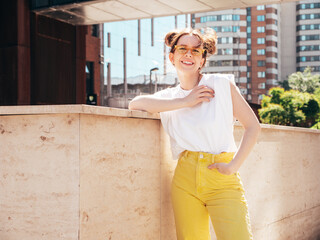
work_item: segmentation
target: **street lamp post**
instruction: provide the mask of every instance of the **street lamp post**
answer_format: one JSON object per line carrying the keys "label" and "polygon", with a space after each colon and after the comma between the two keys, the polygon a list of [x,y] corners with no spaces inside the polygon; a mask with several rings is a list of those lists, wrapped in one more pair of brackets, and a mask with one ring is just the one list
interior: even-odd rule
{"label": "street lamp post", "polygon": [[150,69],[150,75],[149,90],[151,95],[152,91],[152,80],[151,76],[153,71],[156,71],[160,69],[157,67],[154,68]]}

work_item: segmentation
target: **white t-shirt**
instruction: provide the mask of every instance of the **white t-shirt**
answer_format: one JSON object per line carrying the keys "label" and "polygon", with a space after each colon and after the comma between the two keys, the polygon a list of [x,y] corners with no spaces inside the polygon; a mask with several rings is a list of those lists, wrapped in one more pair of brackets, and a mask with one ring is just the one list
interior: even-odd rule
{"label": "white t-shirt", "polygon": [[[198,85],[204,85],[215,90],[215,97],[211,98],[210,102],[203,102],[192,107],[188,107],[170,111],[160,112],[160,116],[163,127],[170,137],[171,148],[173,159],[178,159],[179,154],[185,150],[206,152],[216,154],[223,152],[236,152],[237,148],[234,141],[233,132],[233,127],[235,120],[233,116],[233,107],[229,81],[235,85],[233,74],[204,74]],[[179,84],[175,87],[165,89],[155,93],[154,95],[163,98],[182,98],[188,95],[193,90],[183,90]],[[236,87],[239,92],[238,86]]]}

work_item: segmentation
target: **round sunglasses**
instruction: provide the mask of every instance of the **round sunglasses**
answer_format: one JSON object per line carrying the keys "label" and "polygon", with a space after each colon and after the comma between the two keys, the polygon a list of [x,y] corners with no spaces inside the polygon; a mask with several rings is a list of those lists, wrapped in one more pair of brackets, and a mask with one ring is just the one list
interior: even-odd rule
{"label": "round sunglasses", "polygon": [[188,52],[190,49],[191,54],[195,56],[200,56],[198,55],[204,54],[202,53],[206,50],[199,47],[197,47],[193,48],[195,47],[190,48],[186,46],[180,45],[175,45],[173,49],[179,53],[184,54]]}

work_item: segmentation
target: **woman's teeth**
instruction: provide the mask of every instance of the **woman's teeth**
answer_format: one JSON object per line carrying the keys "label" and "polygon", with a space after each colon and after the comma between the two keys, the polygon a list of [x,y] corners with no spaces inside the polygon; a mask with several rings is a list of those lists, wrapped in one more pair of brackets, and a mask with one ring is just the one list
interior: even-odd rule
{"label": "woman's teeth", "polygon": [[181,62],[188,65],[192,65],[194,63],[186,61],[183,61]]}

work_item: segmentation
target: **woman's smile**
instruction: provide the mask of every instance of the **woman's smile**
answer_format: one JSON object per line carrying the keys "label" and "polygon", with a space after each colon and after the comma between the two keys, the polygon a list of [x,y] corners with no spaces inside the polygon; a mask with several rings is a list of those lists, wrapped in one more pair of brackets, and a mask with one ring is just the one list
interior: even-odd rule
{"label": "woman's smile", "polygon": [[189,60],[181,60],[181,63],[188,66],[194,65],[194,62],[193,62]]}

